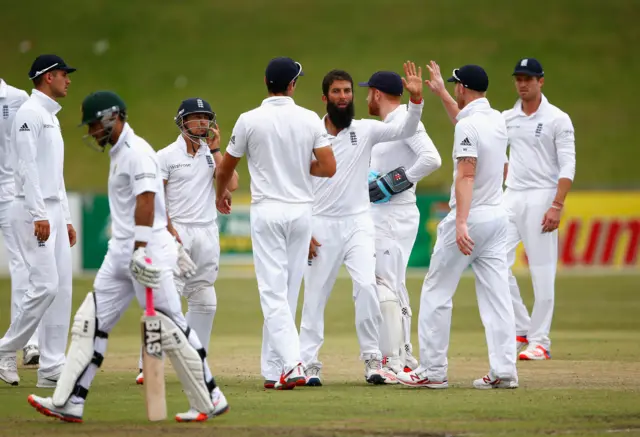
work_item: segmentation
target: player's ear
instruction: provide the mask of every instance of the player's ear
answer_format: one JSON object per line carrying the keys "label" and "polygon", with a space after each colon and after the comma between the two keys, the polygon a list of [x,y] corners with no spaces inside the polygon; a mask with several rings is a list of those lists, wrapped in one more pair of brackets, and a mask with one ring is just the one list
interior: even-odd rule
{"label": "player's ear", "polygon": [[540,87],[542,87],[544,84],[544,77],[541,77],[538,79]]}
{"label": "player's ear", "polygon": [[328,101],[327,96],[326,97],[323,93],[322,98],[322,100],[325,105],[326,105]]}

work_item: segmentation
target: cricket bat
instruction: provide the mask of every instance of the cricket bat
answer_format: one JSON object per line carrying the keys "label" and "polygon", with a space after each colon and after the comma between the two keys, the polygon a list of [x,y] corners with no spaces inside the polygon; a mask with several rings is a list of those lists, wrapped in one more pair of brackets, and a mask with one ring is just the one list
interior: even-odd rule
{"label": "cricket bat", "polygon": [[167,413],[165,391],[164,365],[161,338],[161,322],[154,309],[153,296],[153,291],[149,286],[146,290],[146,309],[141,319],[142,337],[142,353],[146,407],[148,420],[153,421],[158,421],[166,419]]}

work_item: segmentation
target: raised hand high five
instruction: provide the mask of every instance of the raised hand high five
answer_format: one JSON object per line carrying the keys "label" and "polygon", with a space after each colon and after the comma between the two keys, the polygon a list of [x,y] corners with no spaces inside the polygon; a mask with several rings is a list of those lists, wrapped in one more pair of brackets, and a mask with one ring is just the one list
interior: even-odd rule
{"label": "raised hand high five", "polygon": [[422,71],[420,66],[416,71],[416,67],[414,63],[410,61],[406,61],[403,65],[405,76],[402,80],[404,88],[410,93],[411,101],[418,102],[422,100],[422,92],[423,88]]}

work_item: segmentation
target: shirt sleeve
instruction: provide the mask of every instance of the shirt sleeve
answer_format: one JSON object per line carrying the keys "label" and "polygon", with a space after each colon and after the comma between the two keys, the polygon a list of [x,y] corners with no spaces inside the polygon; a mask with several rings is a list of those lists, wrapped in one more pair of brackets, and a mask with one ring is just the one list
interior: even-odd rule
{"label": "shirt sleeve", "polygon": [[145,192],[149,192],[158,193],[160,187],[162,187],[162,183],[158,181],[160,174],[157,156],[152,156],[152,152],[148,154],[144,153],[137,153],[131,157],[130,177],[132,182],[133,190],[133,194],[137,196]]}
{"label": "shirt sleeve", "polygon": [[60,191],[59,196],[61,200],[61,204],[66,224],[72,224],[71,216],[66,189],[66,188],[63,176],[62,181],[62,185]]}
{"label": "shirt sleeve", "polygon": [[327,133],[322,121],[317,115],[316,118],[313,122],[312,127],[312,131],[314,144],[313,148],[316,149],[331,146],[331,141],[328,133]]}
{"label": "shirt sleeve", "polygon": [[18,112],[15,117],[12,128],[13,145],[17,163],[17,170],[24,180],[24,186],[25,200],[28,210],[34,221],[47,220],[47,214],[43,197],[41,190],[37,162],[37,142],[42,130],[42,121],[40,116],[34,111],[27,110]]}
{"label": "shirt sleeve", "polygon": [[241,115],[236,122],[232,132],[231,138],[226,150],[227,153],[236,158],[240,158],[246,154],[248,146],[248,141],[246,127],[244,117]]}
{"label": "shirt sleeve", "polygon": [[421,122],[415,135],[406,142],[417,157],[415,162],[406,172],[406,176],[409,181],[415,184],[423,178],[427,176],[436,170],[441,166],[441,158],[433,142],[426,132],[424,126]]}
{"label": "shirt sleeve", "polygon": [[167,154],[165,153],[159,152],[160,153],[157,153],[158,164],[159,162],[160,175],[163,180],[168,180],[169,178],[169,172]]}
{"label": "shirt sleeve", "polygon": [[575,174],[576,163],[574,127],[569,116],[565,114],[561,118],[556,121],[555,128],[554,137],[559,168],[559,178],[565,178],[573,181]]}
{"label": "shirt sleeve", "polygon": [[379,121],[371,121],[372,131],[371,133],[372,145],[382,142],[387,142],[409,138],[416,133],[421,117],[424,104],[424,100],[419,104],[408,102],[407,111],[403,116],[397,117],[390,123],[386,123]]}
{"label": "shirt sleeve", "polygon": [[460,120],[455,126],[454,141],[454,151],[453,155],[454,159],[465,157],[473,157],[477,158],[478,140],[477,132],[471,124]]}

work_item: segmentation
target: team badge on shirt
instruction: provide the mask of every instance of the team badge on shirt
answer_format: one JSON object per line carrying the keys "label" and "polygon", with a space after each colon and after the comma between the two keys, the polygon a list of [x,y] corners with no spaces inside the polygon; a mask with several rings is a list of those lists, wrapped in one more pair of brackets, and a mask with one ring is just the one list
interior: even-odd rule
{"label": "team badge on shirt", "polygon": [[9,115],[9,109],[8,105],[3,105],[2,108],[3,119],[8,119]]}
{"label": "team badge on shirt", "polygon": [[538,123],[535,133],[535,137],[540,137],[541,133],[542,133],[543,123]]}
{"label": "team badge on shirt", "polygon": [[350,132],[350,140],[352,145],[357,145],[357,137],[355,132]]}
{"label": "team badge on shirt", "polygon": [[213,159],[211,155],[206,155],[206,159],[208,164],[209,164],[209,167],[213,167],[214,163],[213,164]]}

